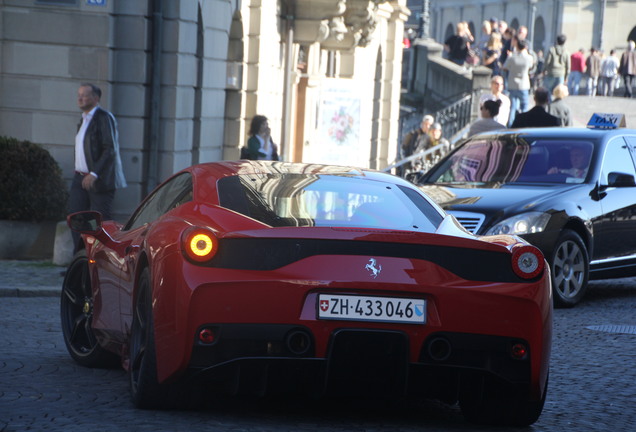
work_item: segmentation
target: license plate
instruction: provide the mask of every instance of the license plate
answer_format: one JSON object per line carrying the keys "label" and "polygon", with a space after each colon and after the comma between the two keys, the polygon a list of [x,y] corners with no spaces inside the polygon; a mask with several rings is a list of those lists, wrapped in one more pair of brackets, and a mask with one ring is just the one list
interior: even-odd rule
{"label": "license plate", "polygon": [[319,319],[330,319],[363,321],[409,323],[425,324],[426,320],[426,300],[422,299],[366,296],[319,294],[317,307]]}

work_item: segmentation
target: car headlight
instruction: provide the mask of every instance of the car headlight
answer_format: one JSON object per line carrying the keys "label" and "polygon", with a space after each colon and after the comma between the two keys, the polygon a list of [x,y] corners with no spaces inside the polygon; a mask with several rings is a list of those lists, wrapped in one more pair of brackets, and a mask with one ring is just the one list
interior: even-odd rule
{"label": "car headlight", "polygon": [[528,212],[511,217],[495,225],[486,232],[486,235],[497,235],[501,234],[518,235],[542,232],[550,219],[550,215],[548,213],[538,212]]}

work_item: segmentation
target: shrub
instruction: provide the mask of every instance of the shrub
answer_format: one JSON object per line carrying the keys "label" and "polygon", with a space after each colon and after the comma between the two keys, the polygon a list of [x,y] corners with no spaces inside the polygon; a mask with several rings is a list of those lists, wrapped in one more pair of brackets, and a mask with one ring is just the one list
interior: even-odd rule
{"label": "shrub", "polygon": [[26,141],[20,141],[14,138],[0,136],[0,219],[22,221],[41,221],[46,220],[57,221],[62,220],[66,217],[68,195],[67,188],[63,180],[60,167],[47,150],[39,145]]}

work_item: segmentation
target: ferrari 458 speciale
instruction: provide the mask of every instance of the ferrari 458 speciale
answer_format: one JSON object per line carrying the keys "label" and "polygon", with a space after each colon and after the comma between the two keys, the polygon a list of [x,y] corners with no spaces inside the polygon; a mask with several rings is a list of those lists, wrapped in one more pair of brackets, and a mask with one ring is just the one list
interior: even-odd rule
{"label": "ferrari 458 speciale", "polygon": [[505,235],[478,237],[465,230],[413,184],[389,174],[349,167],[254,161],[230,161],[196,165],[179,172],[155,189],[124,224],[102,220],[98,212],[81,212],[68,216],[69,227],[82,234],[84,248],[67,269],[61,297],[61,321],[66,345],[75,362],[92,367],[118,362],[128,371],[133,404],[148,408],[173,406],[202,391],[224,394],[266,394],[393,398],[436,398],[459,405],[467,420],[479,423],[530,424],[538,419],[546,397],[552,326],[552,301],[549,269],[540,250],[517,237]]}

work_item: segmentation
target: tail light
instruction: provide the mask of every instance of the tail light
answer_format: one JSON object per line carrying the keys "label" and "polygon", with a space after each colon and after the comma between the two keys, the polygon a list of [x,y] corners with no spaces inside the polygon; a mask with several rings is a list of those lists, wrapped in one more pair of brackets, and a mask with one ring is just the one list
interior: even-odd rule
{"label": "tail light", "polygon": [[513,248],[512,261],[513,272],[523,279],[533,279],[543,272],[545,264],[544,256],[540,250],[533,246],[527,245]]}
{"label": "tail light", "polygon": [[218,243],[217,237],[210,230],[203,228],[193,227],[183,232],[182,238],[182,248],[187,258],[194,262],[198,263],[207,261],[213,258],[217,251]]}

